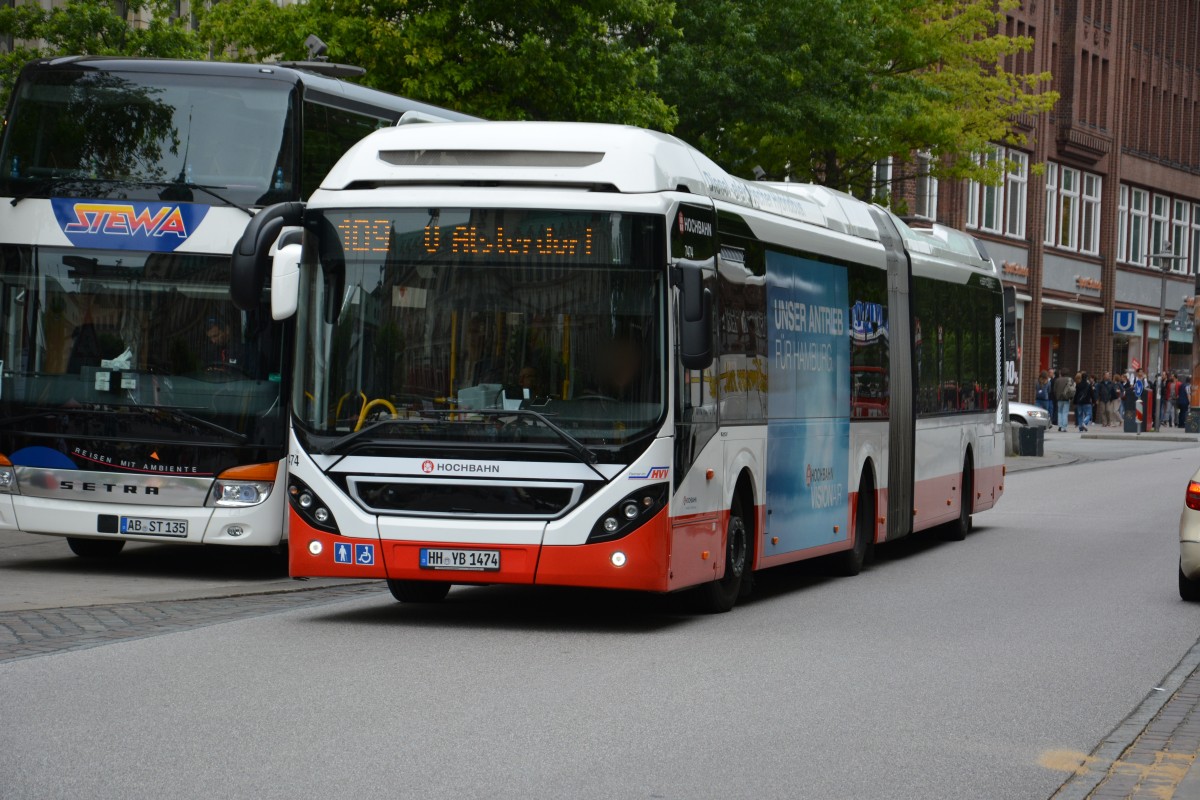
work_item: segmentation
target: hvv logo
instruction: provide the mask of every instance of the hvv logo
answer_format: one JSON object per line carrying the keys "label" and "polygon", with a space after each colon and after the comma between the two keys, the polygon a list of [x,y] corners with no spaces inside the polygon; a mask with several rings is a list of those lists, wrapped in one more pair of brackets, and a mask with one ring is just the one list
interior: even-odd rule
{"label": "hvv logo", "polygon": [[52,198],[51,205],[60,228],[74,246],[109,249],[136,249],[164,252],[174,251],[187,239],[208,213],[209,206],[188,204],[125,202],[119,203],[99,201]]}
{"label": "hvv logo", "polygon": [[669,476],[669,467],[665,466],[652,467],[646,472],[642,474],[631,474],[628,476],[630,480],[666,480]]}

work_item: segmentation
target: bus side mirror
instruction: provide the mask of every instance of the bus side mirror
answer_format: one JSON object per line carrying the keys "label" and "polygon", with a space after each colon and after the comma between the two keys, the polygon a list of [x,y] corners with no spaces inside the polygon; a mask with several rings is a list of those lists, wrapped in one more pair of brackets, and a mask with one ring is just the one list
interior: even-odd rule
{"label": "bus side mirror", "polygon": [[302,245],[298,243],[290,243],[278,248],[272,264],[271,293],[271,308],[272,318],[277,321],[287,319],[294,315],[297,310],[300,272],[300,264],[302,256]]}
{"label": "bus side mirror", "polygon": [[282,229],[287,226],[300,226],[305,205],[300,202],[287,202],[266,207],[251,219],[235,247],[232,255],[230,285],[231,298],[236,307],[245,311],[255,308],[260,301],[268,270],[270,250]]}
{"label": "bus side mirror", "polygon": [[681,261],[675,268],[675,282],[680,290],[679,310],[680,356],[682,366],[687,369],[700,370],[708,368],[713,360],[713,293],[703,285],[703,265],[697,262]]}

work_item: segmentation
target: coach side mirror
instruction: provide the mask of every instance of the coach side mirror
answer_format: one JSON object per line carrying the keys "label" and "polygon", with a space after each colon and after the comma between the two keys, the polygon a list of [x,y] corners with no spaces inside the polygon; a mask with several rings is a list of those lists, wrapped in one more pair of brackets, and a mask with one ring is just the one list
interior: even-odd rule
{"label": "coach side mirror", "polygon": [[674,283],[680,289],[679,308],[680,361],[685,369],[700,370],[708,368],[713,360],[713,300],[711,290],[704,286],[704,263],[682,260],[673,269]]}
{"label": "coach side mirror", "polygon": [[252,218],[237,243],[232,254],[230,284],[231,299],[237,308],[246,311],[256,308],[260,301],[270,265],[270,250],[283,228],[289,226],[300,226],[305,205],[300,202],[287,202],[268,206]]}

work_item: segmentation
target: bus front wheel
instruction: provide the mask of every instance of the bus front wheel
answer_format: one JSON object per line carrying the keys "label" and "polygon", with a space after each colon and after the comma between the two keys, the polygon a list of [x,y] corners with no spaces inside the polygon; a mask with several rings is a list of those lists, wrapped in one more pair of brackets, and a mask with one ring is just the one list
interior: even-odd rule
{"label": "bus front wheel", "polygon": [[125,546],[125,540],[95,539],[72,537],[67,537],[67,543],[72,552],[78,556],[88,558],[108,558],[115,557]]}
{"label": "bus front wheel", "polygon": [[744,518],[740,497],[735,496],[731,504],[729,520],[727,525],[725,569],[722,578],[699,586],[696,590],[697,603],[700,610],[707,613],[722,613],[731,610],[741,594],[742,584],[750,581],[751,555],[750,534]]}
{"label": "bus front wheel", "polygon": [[974,490],[973,481],[974,475],[972,458],[969,452],[964,461],[960,484],[960,507],[958,519],[944,526],[942,530],[942,537],[949,541],[963,541],[972,528],[972,513],[974,497]]}
{"label": "bus front wheel", "polygon": [[388,587],[394,598],[400,602],[413,603],[438,603],[446,597],[451,587],[449,582],[436,582],[401,580],[387,580]]}

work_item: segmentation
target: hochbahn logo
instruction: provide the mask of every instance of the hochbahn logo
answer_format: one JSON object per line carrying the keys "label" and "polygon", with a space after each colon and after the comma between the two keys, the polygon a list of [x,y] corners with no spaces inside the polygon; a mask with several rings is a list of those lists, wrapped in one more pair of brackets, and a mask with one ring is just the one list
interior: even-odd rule
{"label": "hochbahn logo", "polygon": [[204,205],[127,202],[119,203],[89,200],[74,200],[55,198],[50,201],[60,228],[74,246],[110,249],[141,249],[159,252],[171,252],[178,248],[194,231],[206,215],[209,207]]}
{"label": "hochbahn logo", "polygon": [[711,222],[693,219],[686,217],[683,211],[678,212],[678,224],[680,233],[691,233],[711,237],[713,228]]}
{"label": "hochbahn logo", "polygon": [[499,474],[501,470],[500,466],[496,464],[453,462],[437,462],[427,459],[422,462],[421,467],[422,472],[426,474],[439,473],[480,473]]}

